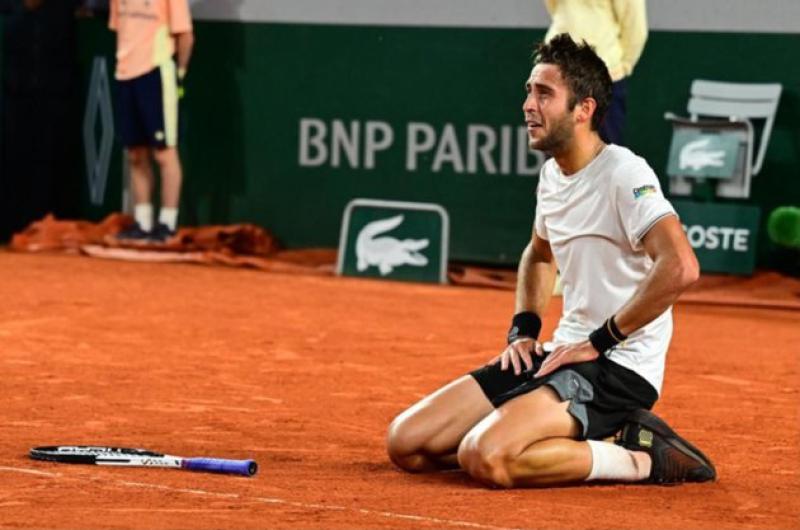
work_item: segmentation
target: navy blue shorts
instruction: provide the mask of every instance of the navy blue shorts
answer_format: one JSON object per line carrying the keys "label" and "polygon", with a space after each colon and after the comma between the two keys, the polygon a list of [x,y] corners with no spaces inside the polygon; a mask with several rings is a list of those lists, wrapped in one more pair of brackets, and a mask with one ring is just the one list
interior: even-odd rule
{"label": "navy blue shorts", "polygon": [[117,80],[118,114],[117,123],[122,142],[125,147],[134,147],[145,146],[158,148],[175,147],[178,141],[178,100],[176,71],[174,63],[170,62],[141,76],[128,80]]}

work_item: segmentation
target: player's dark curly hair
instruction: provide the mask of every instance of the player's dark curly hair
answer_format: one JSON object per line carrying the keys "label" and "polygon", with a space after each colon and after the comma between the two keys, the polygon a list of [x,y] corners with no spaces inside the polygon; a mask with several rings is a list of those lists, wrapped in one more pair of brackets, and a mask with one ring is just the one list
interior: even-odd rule
{"label": "player's dark curly hair", "polygon": [[596,102],[596,109],[592,117],[591,125],[593,130],[597,130],[602,122],[611,100],[612,81],[605,63],[585,41],[580,44],[573,41],[569,34],[563,33],[554,37],[548,42],[539,44],[534,52],[534,64],[544,63],[557,65],[571,93],[568,109],[573,110],[577,102],[591,96]]}

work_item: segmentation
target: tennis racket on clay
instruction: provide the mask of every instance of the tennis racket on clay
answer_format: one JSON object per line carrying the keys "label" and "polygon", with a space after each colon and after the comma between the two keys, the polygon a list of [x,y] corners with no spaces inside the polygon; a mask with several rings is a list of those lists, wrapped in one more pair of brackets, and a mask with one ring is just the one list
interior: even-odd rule
{"label": "tennis racket on clay", "polygon": [[45,446],[32,448],[29,452],[30,459],[75,464],[88,464],[108,466],[148,467],[173,468],[248,476],[255,475],[258,469],[257,463],[253,460],[236,460],[213,458],[189,458],[167,455],[142,449],[96,446]]}

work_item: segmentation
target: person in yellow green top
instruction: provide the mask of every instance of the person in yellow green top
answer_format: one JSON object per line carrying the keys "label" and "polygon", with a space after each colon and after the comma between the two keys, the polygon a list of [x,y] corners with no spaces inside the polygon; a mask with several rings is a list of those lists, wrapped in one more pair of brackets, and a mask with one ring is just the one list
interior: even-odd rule
{"label": "person in yellow green top", "polygon": [[627,79],[631,74],[644,49],[648,34],[645,0],[543,0],[553,21],[545,37],[546,42],[558,34],[567,33],[576,41],[586,41],[596,52],[605,63],[612,78],[612,101],[600,130],[601,138],[606,142],[624,146],[623,133],[626,114]]}
{"label": "person in yellow green top", "polygon": [[[193,28],[188,0],[111,0],[109,26],[117,35],[116,69],[118,108],[118,128],[126,151],[133,190],[135,224],[117,236],[121,239],[164,241],[175,234],[181,186],[183,176],[178,151],[178,102],[194,45]],[[152,159],[156,161],[160,171],[161,183],[161,206],[156,223],[151,199],[154,183]]]}

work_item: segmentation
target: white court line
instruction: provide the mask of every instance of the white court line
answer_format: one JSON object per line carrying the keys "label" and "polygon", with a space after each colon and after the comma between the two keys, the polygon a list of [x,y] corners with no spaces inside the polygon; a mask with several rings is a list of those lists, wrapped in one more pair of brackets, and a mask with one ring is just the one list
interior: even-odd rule
{"label": "white court line", "polygon": [[0,466],[0,471],[4,471],[22,473],[36,475],[52,477],[59,477],[62,475],[59,473],[53,473],[36,470],[25,468],[20,468]]}
{"label": "white court line", "polygon": [[[221,498],[236,498],[245,501],[254,501],[266,504],[278,504],[307,509],[337,511],[350,511],[367,515],[437,524],[455,527],[470,528],[485,530],[521,530],[523,529],[495,526],[465,521],[391,512],[334,505],[328,505],[290,501],[278,498],[262,497],[244,497],[235,493],[222,493],[196,489],[176,488],[160,484],[145,483],[120,480],[114,480],[113,483],[121,486],[152,489],[195,495],[204,495]],[[59,473],[52,473],[26,468],[20,468],[0,466],[0,471],[16,472],[55,478],[63,478],[75,480],[80,480],[80,477],[65,477]],[[91,481],[101,481],[101,479],[90,478]]]}

